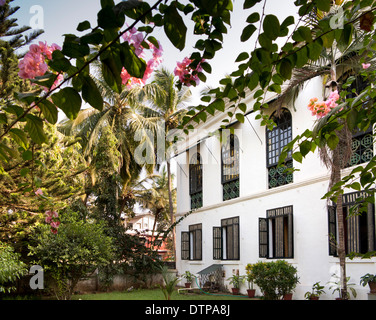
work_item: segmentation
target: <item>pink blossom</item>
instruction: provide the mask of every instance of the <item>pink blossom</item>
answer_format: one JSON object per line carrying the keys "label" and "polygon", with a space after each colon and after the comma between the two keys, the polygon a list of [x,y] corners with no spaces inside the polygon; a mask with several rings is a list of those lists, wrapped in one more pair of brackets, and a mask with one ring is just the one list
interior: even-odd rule
{"label": "pink blossom", "polygon": [[321,118],[328,114],[332,109],[338,106],[337,102],[340,98],[340,97],[337,90],[331,92],[327,100],[326,101],[318,102],[318,98],[314,98],[310,99],[310,103],[308,105],[308,109],[312,112],[312,116],[316,116],[317,118]]}
{"label": "pink blossom", "polygon": [[19,63],[19,76],[24,79],[34,79],[35,77],[42,76],[47,72],[48,68],[46,61],[46,59],[51,60],[52,58],[52,52],[56,50],[62,50],[57,44],[52,44],[52,46],[48,46],[47,43],[39,42],[39,45],[33,44],[29,46],[29,52],[25,56]]}
{"label": "pink blossom", "polygon": [[369,63],[362,63],[362,67],[365,71],[367,69],[372,65]]}
{"label": "pink blossom", "polygon": [[185,85],[187,86],[191,86],[193,81],[194,82],[198,85],[200,81],[199,76],[198,78],[198,73],[202,72],[202,65],[201,65],[205,60],[199,61],[201,62],[197,65],[196,69],[192,69],[192,67],[190,66],[193,61],[187,57],[185,57],[182,62],[177,62],[177,66],[174,71],[174,74],[179,77],[179,81]]}
{"label": "pink blossom", "polygon": [[145,49],[142,45],[143,41],[147,44],[149,48],[152,52],[152,56],[147,62],[146,70],[145,70],[143,78],[139,79],[131,76],[125,68],[122,69],[121,76],[122,80],[122,84],[128,86],[126,87],[131,87],[136,85],[141,86],[145,85],[146,81],[150,78],[154,70],[162,63],[162,59],[163,49],[158,41],[158,47],[152,43],[144,39],[144,35],[135,28],[133,26],[130,30],[123,34],[123,40],[133,47],[135,53],[138,57],[142,59],[147,60],[147,55]]}
{"label": "pink blossom", "polygon": [[57,229],[58,229],[60,225],[60,221],[58,219],[59,214],[55,211],[53,211],[49,210],[45,212],[46,216],[45,221],[46,223],[50,224],[51,228],[51,232],[55,234],[57,233]]}
{"label": "pink blossom", "polygon": [[43,191],[40,189],[36,189],[38,190],[34,193],[37,195],[43,195]]}
{"label": "pink blossom", "polygon": [[34,54],[30,52],[25,55],[25,57],[19,63],[19,76],[24,79],[33,79],[38,76],[42,76],[47,72],[48,68],[48,66],[45,61],[42,55],[40,54]]}

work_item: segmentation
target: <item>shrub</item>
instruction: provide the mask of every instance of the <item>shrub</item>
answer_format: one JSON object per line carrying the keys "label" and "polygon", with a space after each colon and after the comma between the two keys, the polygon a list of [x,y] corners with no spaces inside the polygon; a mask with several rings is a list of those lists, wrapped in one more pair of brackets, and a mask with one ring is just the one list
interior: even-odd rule
{"label": "shrub", "polygon": [[84,278],[90,273],[100,266],[107,265],[113,259],[113,251],[111,238],[105,235],[102,225],[97,223],[92,223],[85,220],[80,220],[75,213],[71,213],[62,221],[57,234],[53,234],[46,225],[41,228],[41,232],[37,237],[37,245],[30,247],[31,253],[37,260],[36,262],[44,268],[47,276],[51,281],[51,287],[58,300],[59,299],[69,300],[71,296],[74,288],[80,279]]}
{"label": "shrub", "polygon": [[260,289],[264,294],[264,298],[268,300],[278,300],[282,298],[284,294],[291,293],[295,288],[298,282],[297,269],[283,260],[277,260],[279,261],[265,262],[259,262],[253,265],[252,271],[254,278],[254,282]]}
{"label": "shrub", "polygon": [[0,293],[9,293],[15,290],[15,287],[11,285],[18,279],[22,276],[26,274],[27,272],[26,264],[21,261],[19,253],[15,253],[12,247],[0,242]]}

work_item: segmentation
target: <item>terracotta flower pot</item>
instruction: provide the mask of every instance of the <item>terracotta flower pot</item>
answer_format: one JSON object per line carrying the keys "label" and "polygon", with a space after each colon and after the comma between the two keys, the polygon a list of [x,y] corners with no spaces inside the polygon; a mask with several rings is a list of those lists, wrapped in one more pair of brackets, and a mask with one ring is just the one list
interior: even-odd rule
{"label": "terracotta flower pot", "polygon": [[370,288],[370,293],[376,293],[376,282],[370,282],[368,283]]}
{"label": "terracotta flower pot", "polygon": [[232,291],[233,295],[238,295],[239,293],[239,288],[232,288]]}
{"label": "terracotta flower pot", "polygon": [[319,300],[319,297],[317,296],[312,296],[308,299],[311,300]]}
{"label": "terracotta flower pot", "polygon": [[286,294],[283,295],[283,300],[292,300],[292,293],[288,293]]}
{"label": "terracotta flower pot", "polygon": [[257,290],[253,289],[248,289],[247,292],[249,298],[254,298],[255,294],[255,291]]}
{"label": "terracotta flower pot", "polygon": [[191,288],[191,283],[185,283],[185,288]]}

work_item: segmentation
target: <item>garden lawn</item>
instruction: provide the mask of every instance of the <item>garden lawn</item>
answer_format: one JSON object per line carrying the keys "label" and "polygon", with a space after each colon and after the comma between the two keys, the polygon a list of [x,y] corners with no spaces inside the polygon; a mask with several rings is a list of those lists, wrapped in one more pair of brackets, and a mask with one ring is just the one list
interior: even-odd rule
{"label": "garden lawn", "polygon": [[[165,300],[163,292],[159,289],[139,289],[128,292],[118,292],[102,293],[90,294],[74,295],[71,300],[138,300]],[[172,295],[171,300],[250,300],[247,296],[237,295],[239,296],[234,296],[230,294],[222,293],[224,294],[178,294],[176,290]]]}

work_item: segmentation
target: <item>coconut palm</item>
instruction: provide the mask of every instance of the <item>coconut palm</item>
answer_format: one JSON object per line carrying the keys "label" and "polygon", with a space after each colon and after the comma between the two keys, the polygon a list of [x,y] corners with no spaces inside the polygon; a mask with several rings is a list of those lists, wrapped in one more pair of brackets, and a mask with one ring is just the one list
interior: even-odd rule
{"label": "coconut palm", "polygon": [[[149,108],[145,110],[147,115],[153,119],[156,117],[164,124],[164,128],[158,128],[165,133],[165,142],[162,159],[166,159],[169,197],[169,211],[171,223],[172,225],[174,222],[174,214],[172,188],[171,164],[170,162],[171,154],[169,154],[171,145],[173,144],[173,130],[176,129],[180,121],[188,110],[186,103],[189,102],[191,96],[191,92],[186,86],[179,90],[175,85],[175,75],[163,68],[154,72],[154,79],[152,83],[144,87],[144,94],[149,103]],[[173,228],[173,237],[174,255],[175,253],[175,232]]]}
{"label": "coconut palm", "polygon": [[[104,99],[104,107],[101,112],[91,107],[80,111],[76,119],[72,120],[67,119],[62,121],[58,127],[59,131],[65,134],[77,137],[82,145],[82,152],[88,164],[92,162],[95,149],[105,129],[110,129],[117,141],[116,147],[119,152],[119,166],[118,170],[121,180],[121,190],[119,196],[120,202],[124,202],[127,194],[127,186],[133,183],[139,176],[141,171],[145,169],[148,174],[153,173],[155,160],[153,151],[154,145],[154,139],[147,133],[156,131],[158,118],[148,117],[144,117],[146,107],[142,102],[140,96],[141,88],[137,87],[129,89],[126,88],[119,94],[113,91],[106,83],[99,73],[97,77],[93,77]],[[144,145],[147,150],[151,151],[146,153],[152,158],[142,162],[135,157],[141,153],[136,150],[140,145]],[[92,184],[95,185],[95,170],[91,170]]]}
{"label": "coconut palm", "polygon": [[[170,222],[169,207],[169,197],[170,193],[168,187],[168,177],[165,166],[161,170],[160,175],[155,175],[149,179],[150,183],[146,188],[140,197],[137,199],[142,208],[148,210],[153,214],[155,218],[152,230],[152,239],[154,239],[154,235],[156,230],[157,223],[161,223]],[[173,189],[171,193],[173,204],[174,210],[176,206],[176,189]]]}

